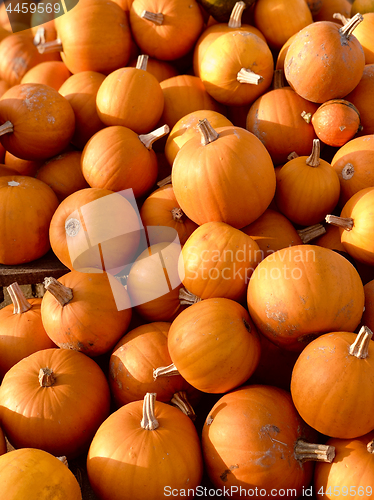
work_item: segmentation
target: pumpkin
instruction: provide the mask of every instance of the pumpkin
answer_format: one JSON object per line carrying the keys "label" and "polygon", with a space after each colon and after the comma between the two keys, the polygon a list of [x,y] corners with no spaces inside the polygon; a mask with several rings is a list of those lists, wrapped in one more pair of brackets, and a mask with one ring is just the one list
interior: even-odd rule
{"label": "pumpkin", "polygon": [[172,182],[176,198],[184,213],[198,225],[208,222],[220,221],[239,229],[249,224],[258,218],[266,209],[274,196],[276,183],[273,163],[269,154],[259,139],[248,131],[239,127],[221,127],[216,130],[211,126],[208,120],[204,119],[198,125],[202,138],[194,137],[183,146],[175,158],[172,169]]}
{"label": "pumpkin", "polygon": [[96,98],[98,90],[101,84],[105,80],[105,75],[92,71],[83,71],[71,76],[63,83],[59,89],[59,93],[67,99],[73,109],[75,116],[75,128],[74,133],[71,139],[71,143],[82,151],[87,142],[93,135],[104,127],[104,125],[97,114],[96,105]]}
{"label": "pumpkin", "polygon": [[82,153],[81,165],[84,178],[91,187],[117,191],[132,189],[136,198],[148,193],[155,183],[157,178],[158,168],[156,155],[152,148],[153,143],[168,133],[169,129],[167,125],[159,128],[148,134],[139,135],[130,128],[118,125],[104,128],[95,134],[87,143]]}
{"label": "pumpkin", "polygon": [[274,60],[268,44],[259,37],[253,33],[241,31],[230,31],[223,34],[212,42],[206,50],[201,62],[199,71],[200,77],[207,91],[214,99],[223,104],[239,106],[251,103],[267,90],[272,81],[273,75]]}
{"label": "pumpkin", "polygon": [[311,122],[318,138],[327,145],[334,147],[341,147],[354,137],[361,128],[360,117],[360,113],[354,104],[344,99],[333,99],[322,103],[311,118]]}
{"label": "pumpkin", "polygon": [[184,380],[180,375],[176,375],[154,378],[153,371],[155,367],[169,365],[171,361],[167,346],[167,338],[171,323],[167,322],[151,322],[151,323],[139,326],[125,334],[114,348],[110,356],[108,376],[112,395],[118,407],[144,398],[147,392],[157,392],[158,401],[170,402],[175,394],[184,391],[195,401],[200,393]]}
{"label": "pumpkin", "polygon": [[[362,76],[365,64],[365,57],[361,44],[354,35],[354,29],[363,19],[361,15],[357,14],[345,26],[341,27],[335,22],[325,21],[310,24],[298,32],[289,47],[285,58],[284,69],[286,78],[291,87],[300,95],[306,99],[316,103],[322,103],[330,99],[343,98],[356,87]],[[326,65],[327,59],[330,63]]]}
{"label": "pumpkin", "polygon": [[324,21],[330,21],[330,22],[334,21],[334,14],[339,13],[348,18],[351,14],[352,2],[349,0],[329,0],[327,1],[323,0],[319,12],[314,15],[313,18],[315,22]]}
{"label": "pumpkin", "polygon": [[[147,64],[147,72],[151,74],[156,78],[159,83],[166,79],[174,77],[178,75],[178,71],[174,65],[170,62],[164,61],[157,59],[148,57]],[[132,67],[136,67],[139,58],[135,58],[128,63],[128,66]]]}
{"label": "pumpkin", "polygon": [[196,1],[194,0],[170,0],[166,2],[162,0],[134,0],[130,9],[130,21],[131,31],[135,42],[139,47],[141,52],[157,59],[172,61],[186,55],[193,47],[203,28],[203,15]]}
{"label": "pumpkin", "polygon": [[38,350],[56,347],[52,340],[49,338],[43,326],[41,316],[41,298],[26,299],[18,283],[14,283],[6,288],[13,302],[0,310],[0,347],[2,354],[0,361],[0,379],[4,376],[7,371],[20,360]]}
{"label": "pumpkin", "polygon": [[173,364],[168,368],[175,369],[188,382],[197,389],[203,392],[218,394],[232,390],[247,381],[253,373],[259,362],[261,349],[257,331],[246,310],[238,302],[225,298],[208,298],[192,305],[183,310],[173,321],[168,334],[168,348]]}
{"label": "pumpkin", "polygon": [[[374,419],[372,410],[374,389],[371,376],[374,362],[374,345],[371,341],[372,333],[367,327],[362,327],[358,334],[345,331],[327,333],[312,341],[302,352],[296,362],[293,370],[291,382],[291,393],[293,401],[299,413],[305,422],[318,431],[331,437],[342,438],[353,438],[361,436],[372,430],[374,425]],[[334,414],[333,420],[330,411]]]}
{"label": "pumpkin", "polygon": [[249,281],[247,299],[249,312],[259,331],[279,346],[299,352],[314,338],[324,333],[334,331],[354,331],[361,319],[364,303],[364,293],[362,281],[354,266],[345,258],[332,250],[315,245],[304,244],[282,249],[268,256],[258,265]]}
{"label": "pumpkin", "polygon": [[299,245],[302,244],[301,238],[297,231],[288,218],[279,212],[269,208],[255,221],[241,229],[246,234],[252,238],[258,245],[263,258],[276,251],[289,246]]}
{"label": "pumpkin", "polygon": [[14,170],[17,175],[28,176],[35,177],[38,170],[41,166],[43,164],[43,160],[27,160],[19,158],[6,150],[4,160],[5,165]]}
{"label": "pumpkin", "polygon": [[277,184],[275,196],[275,202],[280,211],[290,220],[294,223],[304,226],[316,224],[324,220],[324,217],[334,209],[338,202],[340,193],[340,183],[337,174],[328,162],[320,158],[320,143],[318,139],[314,139],[312,151],[309,157],[300,156],[293,159],[286,163],[281,169],[277,177]]}
{"label": "pumpkin", "polygon": [[0,232],[2,236],[0,242],[0,264],[15,265],[32,261],[44,255],[50,248],[48,233],[51,220],[58,206],[58,200],[52,189],[40,180],[25,176],[12,175],[0,177]]}
{"label": "pumpkin", "polygon": [[287,40],[279,50],[277,56],[275,67],[275,71],[278,70],[282,70],[282,71],[284,75],[284,63],[286,54],[291,43],[294,39],[295,38],[297,33],[295,33],[295,34],[288,38]]}
{"label": "pumpkin", "polygon": [[312,14],[305,0],[257,0],[254,9],[254,17],[255,25],[264,35],[269,45],[272,49],[279,50],[290,37],[298,32],[305,27],[313,23]]}
{"label": "pumpkin", "polygon": [[70,458],[78,456],[87,450],[97,429],[109,414],[110,400],[110,390],[104,374],[95,361],[83,354],[74,350],[52,348],[36,352],[18,362],[5,375],[0,388],[0,416],[3,429],[10,442],[15,448],[26,447],[38,448],[58,456],[64,455]]}
{"label": "pumpkin", "polygon": [[365,301],[365,307],[361,321],[361,325],[366,325],[370,330],[374,331],[374,280],[371,280],[364,285]]}
{"label": "pumpkin", "polygon": [[[61,52],[61,58],[71,73],[75,74],[84,71],[92,71],[107,74],[127,64],[130,58],[132,42],[128,18],[123,9],[113,2],[103,4],[101,0],[80,0],[76,7],[72,9],[62,16],[54,18],[58,39],[37,45],[37,50],[41,53]],[[82,19],[84,19],[84,25],[82,28]]]}
{"label": "pumpkin", "polygon": [[95,357],[111,350],[128,328],[131,318],[131,306],[126,289],[112,276],[107,273],[71,271],[58,279],[46,278],[44,284],[47,291],[43,297],[41,307],[42,322],[47,334],[55,344],[61,348],[77,350],[91,357]]}
{"label": "pumpkin", "polygon": [[89,187],[82,174],[81,161],[81,151],[67,151],[48,160],[37,170],[36,178],[43,181],[52,188],[60,202],[64,200],[68,196],[79,190]]}
{"label": "pumpkin", "polygon": [[57,458],[45,451],[34,448],[25,448],[17,450],[13,450],[4,455],[0,459],[0,479],[2,486],[3,495],[9,500],[16,500],[20,498],[26,498],[30,500],[35,500],[55,494],[61,494],[65,498],[69,498],[69,500],[82,500],[82,496],[80,486],[77,479],[69,469],[65,457],[61,457]]}
{"label": "pumpkin", "polygon": [[0,164],[0,175],[3,176],[18,175],[18,172],[10,168],[3,164]]}
{"label": "pumpkin", "polygon": [[1,141],[6,150],[18,157],[27,160],[44,160],[56,155],[68,146],[74,132],[75,122],[74,112],[68,101],[53,88],[43,84],[25,84],[12,86],[2,97],[0,101],[0,119],[3,124],[0,128]]}
{"label": "pumpkin", "polygon": [[[98,91],[96,98],[96,104],[99,117],[104,124],[110,126],[120,125],[129,128],[138,134],[142,134],[150,132],[157,124],[161,116],[164,106],[164,96],[160,85],[157,80],[151,73],[147,72],[147,62],[148,56],[140,55],[136,67],[127,67],[118,69],[109,74],[102,83]],[[112,99],[115,94],[116,98]]]}
{"label": "pumpkin", "polygon": [[198,125],[199,120],[206,118],[212,126],[214,128],[233,125],[227,117],[216,111],[210,110],[200,109],[187,114],[177,121],[171,130],[167,138],[164,149],[166,158],[171,167],[177,154],[183,145],[190,139],[195,136],[201,136],[197,125]]}
{"label": "pumpkin", "polygon": [[373,0],[353,0],[351,8],[350,15],[353,16],[357,13],[359,12],[359,13],[363,14],[367,12],[374,12],[374,7]]}
{"label": "pumpkin", "polygon": [[188,291],[202,299],[217,297],[224,297],[234,300],[241,301],[245,298],[248,282],[254,270],[263,257],[261,250],[255,241],[242,231],[222,222],[211,222],[200,225],[190,236],[183,247],[179,260],[179,273],[184,286]]}
{"label": "pumpkin", "polygon": [[342,210],[339,217],[329,214],[325,217],[327,222],[338,226],[340,229],[341,242],[348,253],[356,260],[365,264],[374,265],[373,232],[374,188],[370,187],[361,190],[356,193],[347,201]]}
{"label": "pumpkin", "polygon": [[0,42],[0,78],[6,81],[11,87],[20,84],[22,78],[30,68],[44,61],[61,61],[60,54],[40,54],[33,42],[33,37],[28,33],[20,33],[13,33],[11,37],[7,37]]}
{"label": "pumpkin", "polygon": [[[108,271],[122,268],[131,261],[137,250],[140,239],[138,216],[130,202],[121,195],[108,190],[96,188],[87,188],[75,192],[62,201],[51,220],[49,234],[52,249],[60,261],[70,269],[96,268]],[[87,248],[87,241],[91,245]],[[104,198],[110,195],[110,198]]]}
{"label": "pumpkin", "polygon": [[160,122],[167,123],[171,130],[176,124],[176,123],[190,113],[202,110],[209,110],[224,114],[224,109],[222,105],[217,102],[210,96],[200,78],[194,75],[183,74],[164,80],[160,83],[164,97],[164,107]]}
{"label": "pumpkin", "polygon": [[29,70],[23,77],[20,83],[41,83],[52,87],[58,91],[61,86],[71,75],[65,64],[61,61],[46,61],[38,64]]}
{"label": "pumpkin", "polygon": [[[181,246],[176,242],[169,243],[165,242],[161,243],[152,244],[139,255],[129,270],[127,280],[127,288],[131,301],[132,305],[139,314],[148,321],[171,321],[176,315],[180,313],[181,305],[179,298],[179,291],[182,286],[181,280],[178,273],[178,261],[181,251]],[[152,241],[152,233],[148,227],[149,240]]]}
{"label": "pumpkin", "polygon": [[[363,20],[357,27],[354,32],[355,36],[361,44],[365,55],[365,65],[374,63],[374,39],[373,35],[374,21],[374,12],[369,12],[362,14]],[[347,19],[343,16],[339,16],[339,19],[342,21],[343,25],[350,21]]]}
{"label": "pumpkin", "polygon": [[[31,31],[34,36],[34,44],[37,45],[40,43],[43,43],[55,40],[57,36],[54,19],[55,12],[52,9],[51,12],[47,12],[46,4],[47,2],[42,1],[38,2],[39,8],[36,8],[35,12],[32,12],[30,21]],[[50,10],[48,7],[48,11]]]}
{"label": "pumpkin", "polygon": [[289,154],[294,151],[301,156],[308,155],[312,147],[316,134],[311,124],[303,118],[302,113],[313,114],[317,111],[317,105],[306,100],[289,87],[279,87],[264,93],[254,102],[251,105],[247,114],[245,128],[257,136],[265,146],[270,154],[275,165],[279,165],[285,163]]}
{"label": "pumpkin", "polygon": [[358,84],[345,98],[359,109],[362,128],[358,132],[358,136],[366,135],[374,134],[373,117],[374,117],[372,108],[369,104],[374,94],[374,64],[366,64],[364,70],[362,77]]}
{"label": "pumpkin", "polygon": [[321,499],[333,499],[333,492],[339,491],[342,496],[349,491],[352,497],[371,496],[374,488],[374,484],[373,469],[374,465],[373,444],[374,433],[371,432],[363,436],[352,439],[329,438],[326,444],[335,448],[335,459],[330,464],[326,463],[320,463],[316,464],[313,482],[315,491],[320,492],[319,494]]}
{"label": "pumpkin", "polygon": [[[198,0],[198,2],[203,8],[214,20],[220,23],[228,22],[234,8],[237,3],[237,0]],[[244,3],[247,10],[253,5],[255,0],[246,0],[242,3]]]}
{"label": "pumpkin", "polygon": [[[141,218],[146,231],[150,231],[148,238],[152,244],[175,241],[177,235],[182,246],[198,226],[185,216],[175,197],[173,188],[170,183],[153,191],[146,199],[142,205],[140,212]],[[158,228],[156,230],[152,229],[154,226]]]}
{"label": "pumpkin", "polygon": [[310,483],[313,473],[313,460],[325,460],[330,462],[334,457],[334,448],[313,443],[317,436],[302,420],[298,414],[287,391],[276,387],[257,384],[243,386],[222,396],[209,411],[202,430],[202,445],[204,461],[207,473],[214,486],[219,489],[225,488],[231,492],[230,497],[238,499],[243,496],[238,492],[247,491],[253,492],[252,496],[257,499],[266,496],[271,496],[278,499],[285,497],[281,494],[287,491],[296,496],[301,496],[303,491]]}
{"label": "pumpkin", "polygon": [[87,458],[87,470],[90,483],[99,500],[142,500],[145,496],[151,500],[160,499],[169,487],[171,492],[186,489],[193,491],[200,485],[203,472],[203,463],[199,437],[192,421],[178,409],[156,400],[156,393],[147,393],[143,400],[131,402],[111,414],[99,428],[91,444]]}
{"label": "pumpkin", "polygon": [[248,31],[254,33],[266,42],[264,35],[254,26],[247,24],[242,24],[242,15],[247,6],[242,0],[235,3],[232,9],[228,23],[214,23],[204,30],[195,44],[193,55],[193,68],[195,76],[199,76],[199,69],[201,61],[207,49],[212,42],[213,41],[223,34],[230,31]]}

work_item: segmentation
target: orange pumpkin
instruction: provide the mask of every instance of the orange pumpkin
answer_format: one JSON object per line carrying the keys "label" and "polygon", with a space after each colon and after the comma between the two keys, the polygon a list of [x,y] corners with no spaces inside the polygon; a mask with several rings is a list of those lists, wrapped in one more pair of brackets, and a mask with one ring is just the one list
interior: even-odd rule
{"label": "orange pumpkin", "polygon": [[290,37],[298,32],[305,27],[313,23],[312,14],[305,0],[257,0],[254,9],[254,19],[256,27],[263,33],[269,45],[272,49],[279,50]]}
{"label": "orange pumpkin", "polygon": [[139,197],[149,192],[156,182],[158,170],[157,159],[156,155],[152,148],[153,142],[159,139],[168,133],[167,125],[159,128],[148,134],[139,135],[130,128],[118,125],[107,127],[96,133],[87,143],[83,151],[81,160],[83,176],[91,187],[119,191],[127,189],[132,189],[135,197]]}
{"label": "orange pumpkin", "polygon": [[38,171],[36,177],[44,182],[52,188],[60,202],[64,200],[68,196],[79,190],[89,187],[82,174],[81,161],[81,151],[68,151],[52,158],[43,164]]}
{"label": "orange pumpkin", "polygon": [[189,292],[203,299],[215,297],[222,297],[239,301],[245,299],[248,282],[254,270],[263,257],[261,250],[255,241],[245,233],[222,222],[210,222],[201,225],[190,236],[183,247],[179,261],[179,273],[183,284]]}
{"label": "orange pumpkin", "polygon": [[328,21],[332,22],[335,21],[334,14],[338,13],[348,18],[350,15],[352,6],[352,2],[349,0],[329,0],[327,1],[323,0],[321,7],[318,12],[318,13],[313,16],[314,22],[324,21]]}
{"label": "orange pumpkin", "polygon": [[25,448],[18,450],[13,450],[6,454],[0,458],[0,468],[1,466],[0,478],[3,493],[8,500],[15,500],[18,498],[28,498],[28,500],[35,500],[39,499],[53,491],[57,491],[70,500],[82,500],[82,496],[80,486],[78,481],[69,468],[65,457],[61,457],[57,458],[45,451],[33,448]]}
{"label": "orange pumpkin", "polygon": [[96,108],[96,98],[98,90],[105,77],[103,74],[91,71],[83,71],[71,76],[63,83],[59,89],[59,93],[67,99],[73,109],[75,116],[75,130],[71,140],[73,145],[82,150],[87,142],[93,135],[104,127],[104,125],[98,115]]}
{"label": "orange pumpkin", "polygon": [[0,232],[2,236],[0,242],[0,264],[15,265],[32,261],[44,255],[50,248],[48,233],[50,222],[58,206],[58,200],[52,189],[40,180],[25,176],[13,175],[0,177]]}
{"label": "orange pumpkin", "polygon": [[[357,25],[362,21],[362,17],[358,13],[343,28],[334,22],[325,21],[313,23],[299,31],[290,45],[287,52],[284,65],[285,75],[290,85],[299,95],[312,102],[321,103],[334,98],[343,98],[356,87],[362,76],[365,64],[365,56],[361,45],[357,39],[352,33]],[[324,49],[321,53],[321,43]],[[330,63],[326,65],[327,59]]]}
{"label": "orange pumpkin", "polygon": [[[371,340],[372,332],[363,326],[358,334],[345,331],[327,333],[314,340],[303,350],[295,364],[292,375],[291,384],[291,393],[293,401],[301,417],[312,427],[323,434],[338,438],[353,438],[361,436],[372,430],[374,425],[374,397],[374,391],[371,375],[374,364],[374,344]],[[321,405],[327,410],[333,411],[334,416],[332,420],[327,411],[321,411]],[[325,399],[328,393],[328,405]]]}
{"label": "orange pumpkin", "polygon": [[58,91],[61,86],[71,75],[65,64],[61,61],[47,61],[38,64],[29,70],[23,77],[20,83],[40,83],[48,85]]}
{"label": "orange pumpkin", "polygon": [[87,188],[75,192],[60,203],[51,220],[49,235],[52,248],[58,259],[70,269],[78,270],[88,268],[95,268],[108,271],[115,270],[120,270],[131,261],[135,254],[140,240],[140,226],[137,214],[129,201],[119,194],[104,189],[94,188]]}
{"label": "orange pumpkin", "polygon": [[222,396],[209,411],[202,430],[202,444],[204,461],[207,473],[214,486],[219,489],[227,488],[232,498],[241,499],[243,490],[253,492],[253,497],[257,499],[268,496],[281,500],[283,492],[292,491],[294,496],[300,496],[309,484],[313,474],[313,463],[309,460],[332,460],[334,456],[334,448],[312,444],[318,436],[302,420],[298,414],[287,391],[275,387],[262,385],[247,385]]}
{"label": "orange pumpkin", "polygon": [[[178,75],[178,71],[172,63],[149,57],[148,56],[147,67],[147,71],[155,77],[159,83],[166,79],[174,77]],[[135,67],[139,59],[132,59],[127,65],[131,67]]]}
{"label": "orange pumpkin", "polygon": [[238,302],[225,298],[208,298],[190,306],[180,313],[173,321],[168,334],[168,349],[173,363],[172,365],[184,379],[197,389],[204,392],[217,394],[227,392],[239,386],[248,380],[253,373],[259,363],[261,348],[257,331],[246,310]]}
{"label": "orange pumpkin", "polygon": [[126,289],[112,276],[107,273],[85,272],[71,271],[57,280],[53,278],[46,278],[44,282],[47,293],[42,297],[41,312],[43,325],[48,335],[55,344],[60,347],[79,351],[91,357],[95,357],[111,350],[128,328],[131,318],[131,305]]}
{"label": "orange pumpkin", "polygon": [[141,52],[157,59],[171,61],[180,58],[188,53],[193,47],[203,28],[203,16],[198,4],[195,0],[170,0],[166,2],[163,0],[134,0],[130,9],[130,24],[133,37]]}
{"label": "orange pumpkin", "polygon": [[359,83],[345,98],[347,100],[357,107],[360,113],[361,123],[361,128],[358,133],[359,136],[373,134],[374,132],[374,116],[372,108],[368,103],[370,103],[374,95],[374,64],[365,65],[364,71],[361,79]]}
{"label": "orange pumpkin", "polygon": [[201,61],[199,75],[207,91],[214,99],[223,104],[228,105],[242,106],[253,102],[268,89],[272,81],[274,64],[273,56],[267,43],[253,33],[241,31],[231,31],[221,35],[209,45]]}
{"label": "orange pumpkin", "polygon": [[4,159],[4,163],[10,168],[14,170],[18,175],[24,175],[28,176],[35,177],[38,170],[41,166],[43,164],[43,160],[27,160],[19,158],[8,151],[6,151]]}
{"label": "orange pumpkin", "polygon": [[[149,227],[149,233],[148,237],[151,244],[166,242],[174,242],[177,235],[182,246],[198,226],[185,216],[175,197],[173,188],[171,184],[167,184],[154,191],[147,197],[142,206],[140,212],[141,219],[147,232]],[[156,230],[151,229],[155,226]]]}
{"label": "orange pumpkin", "polygon": [[78,456],[87,450],[97,429],[109,414],[110,400],[110,390],[104,374],[96,363],[86,355],[73,350],[52,348],[36,352],[18,362],[5,375],[0,388],[0,416],[3,428],[10,442],[15,448],[26,447],[38,448],[58,456],[64,455],[70,458]]}
{"label": "orange pumpkin", "polygon": [[1,142],[7,151],[22,159],[31,160],[38,160],[47,159],[59,153],[68,146],[74,132],[75,122],[74,112],[68,101],[53,88],[43,84],[25,84],[12,86],[0,99],[0,119],[3,124],[0,128],[1,134]]}
{"label": "orange pumpkin", "polygon": [[191,491],[195,490],[200,484],[203,472],[203,464],[199,436],[191,420],[178,409],[162,402],[156,401],[156,393],[147,393],[145,399],[129,403],[111,414],[98,430],[91,444],[87,458],[87,469],[89,480],[94,491],[100,500],[141,500],[145,497],[151,499],[162,498],[165,492],[165,487],[170,487],[170,491],[179,491],[187,488]]}
{"label": "orange pumpkin", "polygon": [[364,285],[365,301],[365,309],[361,320],[361,324],[367,326],[370,330],[374,331],[374,279]]}
{"label": "orange pumpkin", "polygon": [[357,271],[347,259],[332,250],[315,245],[304,244],[279,250],[265,258],[256,268],[249,282],[247,298],[249,312],[259,331],[279,346],[299,352],[315,337],[327,332],[343,330],[354,330],[358,325],[362,315],[364,303],[364,293],[362,281]]}
{"label": "orange pumpkin", "polygon": [[206,222],[219,221],[224,222],[236,228],[242,228],[255,220],[266,210],[274,195],[276,182],[273,163],[269,154],[261,142],[257,137],[246,130],[238,127],[222,127],[215,130],[207,120],[202,120],[198,125],[202,139],[195,137],[190,140],[181,148],[174,161],[172,171],[172,182],[176,198],[184,212],[191,220],[200,225]]}
{"label": "orange pumpkin", "polygon": [[41,298],[26,299],[21,289],[17,283],[14,283],[7,288],[13,304],[6,306],[0,310],[0,347],[2,354],[0,361],[0,379],[4,376],[7,371],[20,360],[38,350],[56,347],[52,340],[48,337],[43,326],[41,318]]}

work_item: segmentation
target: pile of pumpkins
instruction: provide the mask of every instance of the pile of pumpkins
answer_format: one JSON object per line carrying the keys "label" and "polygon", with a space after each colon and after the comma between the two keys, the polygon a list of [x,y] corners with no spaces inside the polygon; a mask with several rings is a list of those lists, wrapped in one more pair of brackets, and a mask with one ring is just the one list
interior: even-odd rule
{"label": "pile of pumpkins", "polygon": [[[82,499],[80,484],[67,466],[69,460],[85,456],[89,481],[98,500],[155,499],[218,495],[224,497],[370,497],[374,489],[374,232],[374,0],[344,0],[86,0],[60,4],[44,0],[23,14],[14,0],[0,6],[0,265],[24,265],[52,251],[70,271],[57,280],[46,275],[44,297],[27,300],[16,282],[7,288],[13,304],[0,309],[0,481],[2,494],[6,500],[51,498]],[[15,449],[7,452],[5,437]]]}

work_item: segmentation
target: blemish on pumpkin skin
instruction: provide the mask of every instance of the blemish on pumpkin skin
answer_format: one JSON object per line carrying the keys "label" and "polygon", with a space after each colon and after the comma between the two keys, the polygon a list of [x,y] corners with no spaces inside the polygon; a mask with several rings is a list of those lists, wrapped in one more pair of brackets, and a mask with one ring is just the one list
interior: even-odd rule
{"label": "blemish on pumpkin skin", "polygon": [[233,470],[239,468],[239,465],[237,464],[233,465],[232,465],[227,469],[220,475],[220,479],[224,482],[225,482],[229,479],[227,479],[227,475],[231,473],[232,471]]}

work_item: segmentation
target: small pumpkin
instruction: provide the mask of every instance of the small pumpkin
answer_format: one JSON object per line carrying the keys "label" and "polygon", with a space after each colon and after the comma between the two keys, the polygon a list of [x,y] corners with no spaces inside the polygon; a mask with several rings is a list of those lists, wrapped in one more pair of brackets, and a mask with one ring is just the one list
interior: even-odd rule
{"label": "small pumpkin", "polygon": [[364,70],[362,77],[358,84],[345,98],[359,109],[361,122],[361,128],[358,133],[358,136],[369,135],[374,133],[373,118],[374,117],[372,108],[369,104],[374,94],[374,64],[366,64]]}
{"label": "small pumpkin", "polygon": [[20,83],[39,83],[51,86],[53,88],[58,91],[61,86],[71,75],[65,64],[61,61],[46,61],[36,65],[27,72],[23,77]]}

